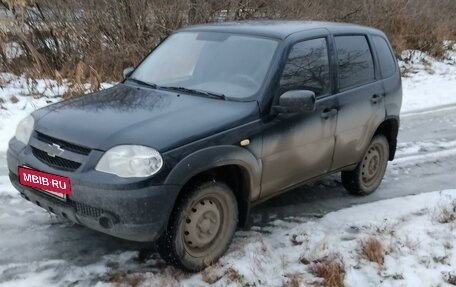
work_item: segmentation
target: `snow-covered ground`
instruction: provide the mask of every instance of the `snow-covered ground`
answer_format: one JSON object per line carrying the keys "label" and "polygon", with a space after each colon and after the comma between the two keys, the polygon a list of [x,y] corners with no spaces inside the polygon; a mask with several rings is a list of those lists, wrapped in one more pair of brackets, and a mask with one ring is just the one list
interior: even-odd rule
{"label": "snow-covered ground", "polygon": [[25,79],[21,77],[17,77],[11,74],[1,73],[0,76],[0,151],[5,151],[9,140],[14,134],[18,122],[34,110],[60,100],[60,96],[64,93],[65,87],[59,87],[55,81],[47,80],[40,80],[35,83],[29,82]]}
{"label": "snow-covered ground", "polygon": [[[380,201],[357,206],[330,213],[321,218],[295,218],[289,221],[274,220],[266,227],[237,232],[235,239],[224,257],[215,264],[202,272],[194,274],[186,273],[167,265],[155,254],[142,260],[141,251],[128,250],[113,250],[108,254],[97,256],[100,250],[107,252],[99,244],[110,242],[104,238],[93,238],[89,231],[80,229],[76,226],[56,218],[27,203],[24,210],[10,209],[2,213],[0,217],[3,226],[10,232],[10,225],[23,225],[25,234],[35,233],[38,238],[19,239],[8,232],[0,235],[0,286],[121,286],[319,286],[325,280],[315,275],[315,268],[336,262],[343,268],[333,274],[339,276],[347,287],[390,286],[406,286],[415,287],[444,286],[456,279],[456,189]],[[378,249],[373,249],[380,263],[370,261],[363,249],[363,244],[369,240],[379,242]],[[23,242],[40,243],[36,245],[25,244],[23,250],[8,250],[4,247],[18,240]],[[23,200],[8,191],[0,193],[2,200]],[[12,256],[25,256],[22,263],[8,263]],[[79,247],[87,237],[94,241],[88,249]],[[5,177],[0,179],[0,186],[7,181]],[[30,256],[34,261],[26,260]]]}
{"label": "snow-covered ground", "polygon": [[[188,274],[167,265],[154,253],[140,249],[140,245],[115,239],[64,221],[21,199],[8,181],[4,152],[19,120],[35,109],[60,100],[66,88],[48,80],[39,80],[30,85],[24,78],[0,73],[0,286],[103,286],[108,285],[135,286],[316,286],[324,280],[315,275],[317,269],[328,265],[340,275],[346,287],[383,286],[456,286],[456,190],[429,192],[436,189],[431,184],[415,186],[421,192],[424,187],[428,193],[378,201],[331,212],[320,218],[295,216],[270,221],[262,227],[255,227],[248,231],[239,231],[225,256],[219,262],[200,273]],[[410,60],[400,64],[409,73],[403,79],[404,94],[402,111],[404,117],[413,117],[420,113],[428,113],[430,109],[445,109],[456,104],[456,54],[450,51],[447,61],[437,61],[419,52],[407,51],[402,57]],[[417,139],[410,132],[398,146],[397,160],[390,164],[382,193],[397,193],[399,179],[409,178],[415,170],[426,170],[426,175],[446,170],[445,157],[455,158],[456,150],[456,133],[450,130],[454,117],[446,118],[443,111],[441,117],[435,115],[405,123],[406,129],[432,126],[428,119],[435,120],[436,128],[442,129],[437,138],[429,132],[429,138]],[[377,258],[380,264],[368,260],[362,251],[367,242],[379,242]],[[336,180],[330,179],[310,187],[316,189],[330,189]]]}
{"label": "snow-covered ground", "polygon": [[[182,285],[193,286],[207,286],[214,281],[216,286],[289,286],[292,280],[297,280],[301,286],[309,286],[321,280],[312,273],[315,265],[326,257],[337,257],[344,265],[346,286],[412,286],[417,287],[444,286],[449,277],[455,276],[456,256],[456,225],[455,218],[456,190],[450,190],[388,200],[361,205],[331,213],[320,219],[311,220],[307,219],[302,223],[278,221],[272,222],[272,226],[254,231],[239,233],[227,254],[215,265],[196,275],[190,275],[170,273],[159,276],[153,273],[140,273],[151,286],[160,286],[164,282],[180,281]],[[361,252],[362,244],[369,239],[376,239],[381,243],[383,260],[382,264],[369,261]]]}
{"label": "snow-covered ground", "polygon": [[407,51],[403,52],[402,59],[407,59],[407,61],[400,61],[401,70],[406,71],[406,77],[403,78],[403,105],[401,111],[403,113],[410,113],[436,107],[437,106],[444,107],[448,105],[456,104],[456,48],[453,50],[449,51],[445,60],[441,61],[437,61],[431,57],[419,51]]}

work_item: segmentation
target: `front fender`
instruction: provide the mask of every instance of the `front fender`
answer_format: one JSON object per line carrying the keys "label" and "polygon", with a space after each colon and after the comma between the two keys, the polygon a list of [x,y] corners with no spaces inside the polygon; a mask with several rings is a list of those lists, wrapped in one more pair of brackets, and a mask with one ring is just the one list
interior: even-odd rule
{"label": "front fender", "polygon": [[249,198],[250,201],[258,199],[260,192],[261,168],[261,161],[256,158],[249,150],[238,146],[228,145],[224,145],[220,146],[215,146],[199,150],[189,155],[179,162],[171,171],[165,180],[165,184],[170,184],[183,185],[196,175],[213,168],[229,165],[235,165],[241,168],[248,174]]}

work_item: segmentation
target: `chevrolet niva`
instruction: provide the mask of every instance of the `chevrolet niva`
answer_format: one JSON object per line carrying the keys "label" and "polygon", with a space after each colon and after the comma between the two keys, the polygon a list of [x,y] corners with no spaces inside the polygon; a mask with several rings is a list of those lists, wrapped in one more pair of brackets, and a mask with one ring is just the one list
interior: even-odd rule
{"label": "chevrolet niva", "polygon": [[170,35],[134,68],[125,68],[123,81],[112,88],[54,104],[37,110],[20,122],[15,137],[10,140],[7,159],[11,182],[25,199],[51,212],[77,223],[114,236],[134,241],[157,242],[158,250],[165,260],[187,270],[200,270],[217,260],[227,249],[237,228],[245,223],[252,206],[304,183],[340,171],[343,186],[354,195],[367,195],[376,190],[382,180],[389,160],[393,160],[396,148],[402,93],[400,72],[391,47],[384,33],[378,30],[357,25],[319,22],[286,22],[266,21],[207,24],[183,28]]}

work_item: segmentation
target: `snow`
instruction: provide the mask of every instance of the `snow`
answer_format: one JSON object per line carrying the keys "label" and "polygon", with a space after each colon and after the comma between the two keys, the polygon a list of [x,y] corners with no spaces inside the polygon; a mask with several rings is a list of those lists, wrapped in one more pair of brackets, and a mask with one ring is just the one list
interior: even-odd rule
{"label": "snow", "polygon": [[424,142],[419,142],[415,141],[411,142],[398,143],[395,159],[392,163],[393,166],[401,165],[405,162],[411,162],[420,160],[422,161],[426,159],[435,159],[444,158],[449,156],[456,155],[456,141],[450,140],[439,139],[437,140],[432,140]]}
{"label": "snow", "polygon": [[12,59],[17,58],[23,55],[24,53],[22,49],[18,43],[16,42],[8,42],[10,43],[5,43],[4,49],[5,55],[8,59]]}
{"label": "snow", "polygon": [[59,96],[63,93],[64,89],[58,86],[55,81],[47,80],[39,80],[36,84],[35,94],[38,95],[42,94],[44,97],[36,98],[30,95],[33,91],[31,89],[32,83],[21,77],[17,77],[13,75],[2,73],[0,77],[5,84],[1,87],[0,94],[0,151],[6,151],[9,139],[14,135],[18,122],[36,109],[61,100]]}
{"label": "snow", "polygon": [[400,61],[401,70],[406,71],[406,75],[403,79],[403,105],[401,111],[403,113],[411,113],[432,108],[456,104],[456,50],[449,50],[445,60],[439,61],[419,51],[408,50],[403,52],[401,56],[402,59],[407,59],[407,61]]}
{"label": "snow", "polygon": [[[310,272],[310,267],[299,262],[302,257],[310,261],[315,260],[330,254],[339,254],[344,263],[347,274],[345,282],[347,286],[437,286],[443,283],[442,275],[453,270],[452,266],[456,263],[455,250],[453,246],[443,246],[447,243],[452,245],[456,238],[455,223],[442,224],[437,221],[437,217],[443,208],[453,208],[453,202],[456,198],[455,190],[449,190],[376,202],[345,209],[331,213],[320,219],[311,220],[298,225],[280,221],[273,222],[274,227],[268,229],[271,235],[264,235],[261,230],[257,233],[252,232],[245,238],[237,238],[227,255],[213,269],[234,269],[246,283],[262,285],[259,279],[268,286],[282,286],[286,281],[287,275],[298,274],[304,287],[317,279]],[[386,250],[385,261],[383,267],[359,257],[360,242],[370,236],[378,238]],[[182,280],[183,286],[206,286],[197,275]],[[231,281],[224,275],[215,286],[224,286]],[[291,242],[293,235],[300,244],[296,245]],[[393,279],[401,276],[403,279]]]}

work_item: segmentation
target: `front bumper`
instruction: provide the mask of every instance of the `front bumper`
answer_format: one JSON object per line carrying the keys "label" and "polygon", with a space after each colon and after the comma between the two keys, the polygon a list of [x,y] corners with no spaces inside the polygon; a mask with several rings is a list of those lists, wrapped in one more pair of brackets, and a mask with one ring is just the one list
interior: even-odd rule
{"label": "front bumper", "polygon": [[[51,212],[64,217],[74,222],[110,235],[128,240],[148,242],[157,239],[165,229],[180,187],[176,185],[145,186],[143,182],[135,183],[131,181],[127,183],[113,175],[111,183],[105,175],[101,175],[104,182],[98,185],[93,181],[94,177],[93,171],[90,171],[90,182],[85,182],[85,172],[65,172],[54,169],[36,159],[30,151],[20,143],[13,139],[10,142],[7,154],[7,160],[11,182],[24,198],[37,205]],[[72,193],[64,202],[41,191],[19,184],[18,167],[24,165],[41,171],[69,177],[71,182]]]}

